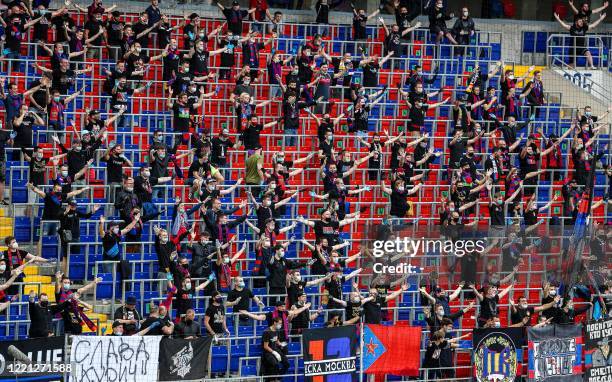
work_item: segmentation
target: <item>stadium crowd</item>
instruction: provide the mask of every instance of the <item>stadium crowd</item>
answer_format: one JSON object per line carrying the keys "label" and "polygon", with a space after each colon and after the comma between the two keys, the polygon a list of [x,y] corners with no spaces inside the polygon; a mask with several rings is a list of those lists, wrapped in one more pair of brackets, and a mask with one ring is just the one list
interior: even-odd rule
{"label": "stadium crowd", "polygon": [[[247,10],[238,2],[216,3],[224,20],[212,29],[196,12],[180,18],[162,12],[155,0],[129,24],[120,5],[106,7],[98,0],[85,8],[68,0],[60,9],[50,9],[49,0],[14,0],[0,16],[4,74],[18,66],[23,50],[36,57],[36,79],[24,87],[9,73],[0,79],[4,126],[0,131],[0,195],[4,196],[8,160],[28,166],[26,217],[38,216],[37,202],[42,201],[42,236],[58,236],[61,247],[53,301],[45,293],[29,293],[29,338],[81,333],[96,326],[86,315],[95,309],[85,296],[104,280],[99,277],[83,284],[69,278],[69,244],[79,243],[82,220],[98,219],[97,240],[101,249],[104,273],[119,272],[120,278],[130,279],[122,256],[139,251],[146,225],[152,230],[157,261],[156,287],[166,296],[158,302],[147,301],[147,315],[137,307],[144,302],[129,294],[112,316],[112,335],[214,336],[219,342],[234,334],[230,329],[263,321],[261,374],[272,376],[288,372],[288,345],[322,316],[326,326],[397,321],[397,307],[416,279],[371,274],[374,263],[396,264],[406,255],[399,252],[376,257],[362,235],[364,212],[349,201],[377,190],[386,197],[385,212],[377,222],[375,239],[391,241],[423,222],[413,211],[433,178],[448,193],[433,210],[442,239],[457,240],[478,227],[490,228],[486,249],[439,260],[445,275],[423,272],[416,283],[428,333],[423,363],[431,378],[454,378],[453,353],[469,327],[529,326],[568,323],[612,308],[612,281],[609,270],[597,270],[601,264],[610,264],[611,241],[600,213],[588,238],[588,253],[580,260],[586,273],[596,272],[597,286],[583,279],[569,291],[560,271],[543,277],[537,303],[525,289],[513,290],[534,255],[551,253],[552,240],[537,233],[554,225],[572,226],[578,218],[582,199],[589,196],[591,172],[605,173],[608,185],[604,195],[589,205],[593,212],[607,208],[612,176],[608,146],[599,145],[598,134],[609,134],[608,111],[596,116],[588,105],[575,105],[571,125],[554,134],[538,124],[547,105],[541,71],[531,68],[521,77],[501,61],[473,67],[458,90],[433,87],[439,71],[416,66],[405,72],[404,81],[380,86],[379,71],[391,67],[410,50],[414,31],[426,26],[438,48],[445,44],[458,45],[452,54],[463,57],[477,28],[466,6],[457,17],[448,12],[442,0],[431,1],[426,10],[428,26],[414,21],[421,12],[411,1],[386,2],[373,13],[353,7],[353,40],[363,42],[355,56],[349,51],[331,54],[327,43],[334,4],[320,0],[315,5],[317,31],[293,53],[274,49],[285,24],[282,11],[271,12],[265,0],[251,0]],[[132,99],[155,89],[161,109],[170,113],[170,123],[148,132],[145,160],[136,160],[115,133],[139,125],[140,114],[132,112]],[[12,235],[4,240],[8,249],[0,254],[0,312],[18,299],[24,270],[30,264],[54,263],[45,253],[23,250]],[[399,129],[371,131],[372,111],[392,99],[406,114],[397,116]],[[604,12],[583,7],[575,10],[573,25],[557,19],[574,36],[583,36],[603,20]],[[396,21],[391,25],[379,18],[384,34],[380,56],[366,50],[366,26],[384,11],[392,11]],[[103,73],[103,101],[98,109],[88,102],[86,87],[99,76],[94,64],[107,57],[115,63]],[[233,111],[222,129],[205,126],[204,104],[227,102]],[[448,109],[448,129],[440,136],[430,132],[428,122],[436,109]],[[538,196],[539,182],[560,182],[562,192],[545,200]],[[299,145],[311,120],[316,124],[316,147]],[[583,39],[576,42],[574,56],[586,55],[588,67],[595,66]],[[317,203],[323,208],[318,216],[302,216],[299,206]],[[317,168],[317,183],[305,187],[298,178]],[[102,184],[107,204],[92,203],[94,190]],[[282,140],[281,148],[263,145],[270,131]],[[251,230],[253,241],[239,241],[236,229]],[[314,240],[291,236],[296,228],[314,233]],[[85,99],[77,124],[72,104],[78,99]],[[197,316],[195,300],[206,296],[206,310]],[[162,81],[150,81],[154,65],[161,65]],[[96,178],[92,169],[102,161],[107,176]],[[284,256],[293,248],[301,248],[308,256]],[[231,163],[235,153],[244,153],[244,161]],[[268,89],[269,98],[256,97],[260,88]],[[552,206],[561,206],[561,213],[553,217]],[[265,296],[253,293],[265,287]],[[499,89],[488,84],[495,78]]]}

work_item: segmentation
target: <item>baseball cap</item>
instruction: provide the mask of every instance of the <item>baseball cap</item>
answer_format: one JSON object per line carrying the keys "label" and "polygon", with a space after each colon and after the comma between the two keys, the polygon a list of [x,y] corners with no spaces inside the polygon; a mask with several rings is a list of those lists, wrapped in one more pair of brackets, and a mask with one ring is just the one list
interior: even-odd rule
{"label": "baseball cap", "polygon": [[76,199],[72,198],[71,198],[69,199],[68,199],[67,203],[69,204],[67,205],[73,206],[77,206],[77,202]]}
{"label": "baseball cap", "polygon": [[126,300],[126,304],[129,305],[136,305],[137,301],[135,296],[128,296]]}

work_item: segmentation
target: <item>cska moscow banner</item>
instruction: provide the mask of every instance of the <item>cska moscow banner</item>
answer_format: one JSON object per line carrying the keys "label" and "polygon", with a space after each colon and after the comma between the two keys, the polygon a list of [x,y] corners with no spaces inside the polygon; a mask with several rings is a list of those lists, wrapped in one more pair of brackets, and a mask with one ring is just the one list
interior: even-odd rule
{"label": "cska moscow banner", "polygon": [[306,329],[302,335],[302,342],[304,361],[304,374],[306,382],[313,382],[356,381],[357,351],[358,341],[356,327],[353,325],[330,328]]}

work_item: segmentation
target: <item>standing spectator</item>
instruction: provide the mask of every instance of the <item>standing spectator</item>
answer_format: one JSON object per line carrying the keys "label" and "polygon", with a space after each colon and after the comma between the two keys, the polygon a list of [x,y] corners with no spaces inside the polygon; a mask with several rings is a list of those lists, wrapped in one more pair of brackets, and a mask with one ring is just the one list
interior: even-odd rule
{"label": "standing spectator", "polygon": [[594,28],[598,25],[605,19],[606,15],[605,12],[601,14],[599,19],[589,25],[584,18],[576,18],[572,25],[569,24],[560,19],[559,15],[556,12],[554,15],[556,19],[562,27],[570,32],[570,36],[572,36],[572,48],[570,51],[569,64],[573,66],[579,54],[586,56],[587,69],[595,70],[596,68],[593,61],[593,57],[587,46],[586,35],[587,31]]}
{"label": "standing spectator", "polygon": [[201,336],[201,326],[199,322],[195,321],[195,311],[192,309],[188,309],[185,314],[180,321],[175,327],[175,336],[186,339],[193,339]]}
{"label": "standing spectator", "polygon": [[142,320],[142,316],[136,308],[137,300],[135,296],[130,295],[126,298],[125,303],[114,312],[113,319],[123,325],[124,335],[132,335],[137,333],[140,329],[140,325]]}
{"label": "standing spectator", "polygon": [[[262,345],[263,349],[262,356],[262,364],[261,373],[265,376],[275,376],[284,374],[289,368],[289,362],[287,358],[287,343],[281,340],[281,336],[283,325],[283,318],[279,317],[276,317],[269,322],[269,327],[263,332],[262,339]],[[265,379],[273,382],[274,379],[279,380],[275,377]]]}
{"label": "standing spectator", "polygon": [[[68,247],[70,243],[80,243],[80,219],[88,219],[99,210],[100,205],[95,204],[90,212],[84,212],[77,209],[78,205],[77,201],[74,199],[68,199],[66,208],[60,216],[60,223],[59,234],[60,232],[62,272],[68,273],[67,265],[68,251]],[[71,253],[76,254],[80,253],[80,249],[79,245],[73,245],[71,248]]]}
{"label": "standing spectator", "polygon": [[523,89],[522,93],[526,95],[527,103],[530,107],[530,114],[529,118],[532,120],[538,118],[541,108],[544,104],[544,90],[542,80],[542,74],[539,70],[533,71],[533,79],[529,81]]}
{"label": "standing spectator", "polygon": [[608,1],[604,1],[603,5],[601,7],[594,9],[590,9],[590,6],[588,2],[584,1],[581,4],[580,9],[577,9],[575,5],[573,0],[569,0],[569,4],[574,14],[574,19],[583,19],[585,23],[590,23],[590,17],[594,14],[599,13],[603,11],[608,7],[609,3]]}
{"label": "standing spectator", "polygon": [[242,35],[243,24],[243,20],[250,14],[254,13],[258,8],[252,8],[248,10],[240,10],[240,3],[235,0],[232,3],[231,8],[227,8],[223,6],[220,2],[215,3],[220,9],[225,17],[228,24],[228,29],[232,31],[232,33],[238,36]]}
{"label": "standing spectator", "polygon": [[211,296],[210,304],[206,310],[204,320],[204,325],[209,335],[216,336],[225,334],[229,335],[230,333],[227,326],[225,311],[223,304],[223,297],[220,292],[214,291]]}
{"label": "standing spectator", "polygon": [[432,0],[428,9],[427,10],[429,21],[430,32],[435,38],[436,45],[438,45],[445,36],[452,45],[457,45],[457,41],[453,37],[446,24],[446,21],[451,20],[454,16],[453,14],[447,15],[443,0]]}
{"label": "standing spectator", "polygon": [[54,335],[52,317],[69,307],[69,301],[64,301],[63,303],[50,305],[48,295],[45,293],[41,293],[36,303],[36,293],[32,290],[29,295],[28,304],[28,312],[31,323],[28,332],[28,338],[42,338],[49,337]]}
{"label": "standing spectator", "polygon": [[471,37],[475,35],[475,25],[473,19],[470,17],[468,8],[464,6],[461,10],[461,16],[456,20],[452,30],[458,45],[463,45],[455,51],[455,55],[463,56],[465,50],[465,46],[470,45],[470,41]]}
{"label": "standing spectator", "polygon": [[351,2],[351,6],[353,14],[353,39],[357,41],[358,40],[366,40],[366,28],[367,22],[371,19],[375,17],[380,13],[380,9],[375,10],[375,11],[368,15],[364,9],[355,9],[354,4]]}
{"label": "standing spectator", "polygon": [[384,297],[379,295],[379,291],[375,287],[370,288],[369,295],[372,299],[362,305],[363,310],[364,314],[364,323],[371,324],[380,324],[382,320],[383,314],[382,309],[383,305],[386,306],[386,303],[395,299],[401,295],[404,291],[408,290],[408,284],[403,283],[399,289],[391,293]]}

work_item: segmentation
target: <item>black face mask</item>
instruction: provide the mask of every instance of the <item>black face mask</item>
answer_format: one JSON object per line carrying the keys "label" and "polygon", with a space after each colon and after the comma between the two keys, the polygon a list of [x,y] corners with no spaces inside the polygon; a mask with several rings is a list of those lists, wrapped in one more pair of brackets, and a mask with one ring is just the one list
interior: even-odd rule
{"label": "black face mask", "polygon": [[189,319],[185,319],[185,322],[186,324],[190,324],[194,321],[190,319]]}
{"label": "black face mask", "polygon": [[49,304],[49,302],[47,301],[40,301],[40,305],[41,307],[46,308]]}

